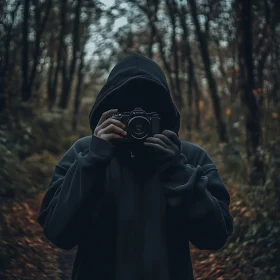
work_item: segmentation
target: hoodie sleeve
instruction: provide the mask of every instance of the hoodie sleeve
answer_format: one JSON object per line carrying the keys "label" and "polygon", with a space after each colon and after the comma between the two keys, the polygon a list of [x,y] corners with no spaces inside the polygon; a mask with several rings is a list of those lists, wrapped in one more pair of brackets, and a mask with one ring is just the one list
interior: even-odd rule
{"label": "hoodie sleeve", "polygon": [[217,250],[223,247],[227,239],[233,233],[233,219],[229,211],[230,197],[228,192],[221,178],[215,165],[206,152],[201,148],[201,153],[196,167],[190,164],[185,154],[182,152],[178,161],[168,168],[169,170],[165,172],[164,189],[167,199],[167,203],[168,211],[172,218],[171,220],[176,223],[178,230],[185,229],[188,235],[189,241],[198,248],[204,250]]}
{"label": "hoodie sleeve", "polygon": [[[93,135],[92,136],[88,147],[83,147],[82,138],[75,142],[56,165],[50,181],[49,187],[42,201],[40,210],[37,216],[37,220],[43,229],[43,233],[47,239],[60,248],[68,250],[76,246],[84,235],[90,223],[90,219],[92,214],[91,209],[93,209],[103,196],[103,185],[106,173],[106,168],[109,164],[115,147],[110,143]],[[89,153],[84,153],[86,148]]]}

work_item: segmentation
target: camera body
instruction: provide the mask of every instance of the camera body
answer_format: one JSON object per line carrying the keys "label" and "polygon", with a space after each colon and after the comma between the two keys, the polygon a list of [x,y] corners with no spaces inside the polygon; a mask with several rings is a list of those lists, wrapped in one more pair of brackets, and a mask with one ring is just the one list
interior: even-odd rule
{"label": "camera body", "polygon": [[144,141],[148,137],[150,137],[156,134],[161,132],[160,123],[160,117],[158,113],[154,112],[147,113],[141,107],[136,107],[133,111],[129,112],[125,112],[113,114],[111,117],[120,121],[126,125],[125,130],[128,134],[121,139],[117,139],[123,142],[140,142]]}

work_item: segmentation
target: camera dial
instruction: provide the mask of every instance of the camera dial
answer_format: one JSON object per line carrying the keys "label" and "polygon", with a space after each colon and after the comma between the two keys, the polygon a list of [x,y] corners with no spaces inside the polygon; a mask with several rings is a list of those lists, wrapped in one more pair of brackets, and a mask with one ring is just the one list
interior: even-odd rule
{"label": "camera dial", "polygon": [[141,140],[147,137],[149,133],[150,127],[150,121],[144,116],[139,115],[131,118],[128,123],[128,130],[132,137],[138,140]]}

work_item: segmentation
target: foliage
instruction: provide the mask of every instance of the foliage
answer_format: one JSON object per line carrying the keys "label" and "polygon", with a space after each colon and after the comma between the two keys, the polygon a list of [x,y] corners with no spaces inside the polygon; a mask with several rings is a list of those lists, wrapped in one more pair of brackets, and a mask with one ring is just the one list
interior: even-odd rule
{"label": "foliage", "polygon": [[[17,119],[11,116],[8,123],[0,125],[0,165],[1,163],[0,176],[1,183],[0,190],[0,196],[7,197],[13,197],[19,194],[30,194],[36,192],[36,185],[33,185],[30,179],[30,174],[35,173],[40,178],[46,171],[41,169],[40,165],[33,164],[33,157],[43,153],[41,160],[48,160],[48,152],[59,153],[67,148],[71,145],[73,140],[69,126],[69,124],[64,125],[62,131],[61,125],[68,117],[62,112],[53,112],[51,113],[45,113],[40,116],[34,117],[30,121],[29,117],[25,119],[21,118]],[[34,155],[30,158],[24,161],[29,155]],[[40,186],[42,181],[41,179],[38,185]]]}
{"label": "foliage", "polygon": [[[36,219],[40,204],[56,162],[76,139],[89,134],[88,115],[95,97],[106,81],[108,71],[121,59],[134,52],[141,53],[155,60],[166,74],[173,98],[181,113],[181,126],[180,137],[199,145],[207,151],[216,165],[230,193],[231,200],[230,209],[235,221],[234,231],[224,248],[216,252],[200,251],[192,245],[191,250],[196,279],[246,279],[275,280],[280,274],[279,262],[280,174],[279,126],[280,82],[279,22],[280,1],[272,0],[245,1],[239,0],[200,1],[136,0],[117,0],[109,7],[101,1],[77,0],[70,1],[46,0],[38,1],[17,0],[0,3],[0,26],[0,264],[0,279],[60,279],[61,268],[68,277],[72,268],[65,253],[52,246],[43,236]],[[249,178],[259,178],[262,180],[249,182]]]}
{"label": "foliage", "polygon": [[41,229],[38,225],[36,220],[39,204],[42,199],[42,195],[37,196],[22,200],[14,200],[8,199],[4,200],[0,198],[1,205],[0,226],[0,234],[1,238],[0,243],[0,278],[4,280],[15,279],[52,279],[59,280],[59,269],[57,260],[58,254],[52,244],[47,241],[42,234]]}
{"label": "foliage", "polygon": [[[0,162],[1,166],[0,173],[0,179],[1,183],[0,188],[0,197],[14,197],[18,193],[23,193],[27,194],[29,192],[33,190],[34,192],[34,187],[26,175],[26,171],[20,163],[19,158],[4,145],[8,140],[12,141],[2,135],[0,145]],[[28,186],[28,188],[25,187]]]}

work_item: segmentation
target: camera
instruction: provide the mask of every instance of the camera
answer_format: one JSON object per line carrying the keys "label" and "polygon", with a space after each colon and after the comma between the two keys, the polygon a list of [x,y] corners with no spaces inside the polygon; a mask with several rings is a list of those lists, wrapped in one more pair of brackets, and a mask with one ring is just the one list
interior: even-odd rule
{"label": "camera", "polygon": [[160,117],[158,113],[154,112],[147,113],[141,107],[136,107],[133,111],[129,112],[125,112],[113,114],[111,117],[120,121],[126,125],[125,130],[128,134],[122,138],[121,141],[127,142],[134,141],[140,142],[143,141],[147,138],[161,132],[160,129]]}

